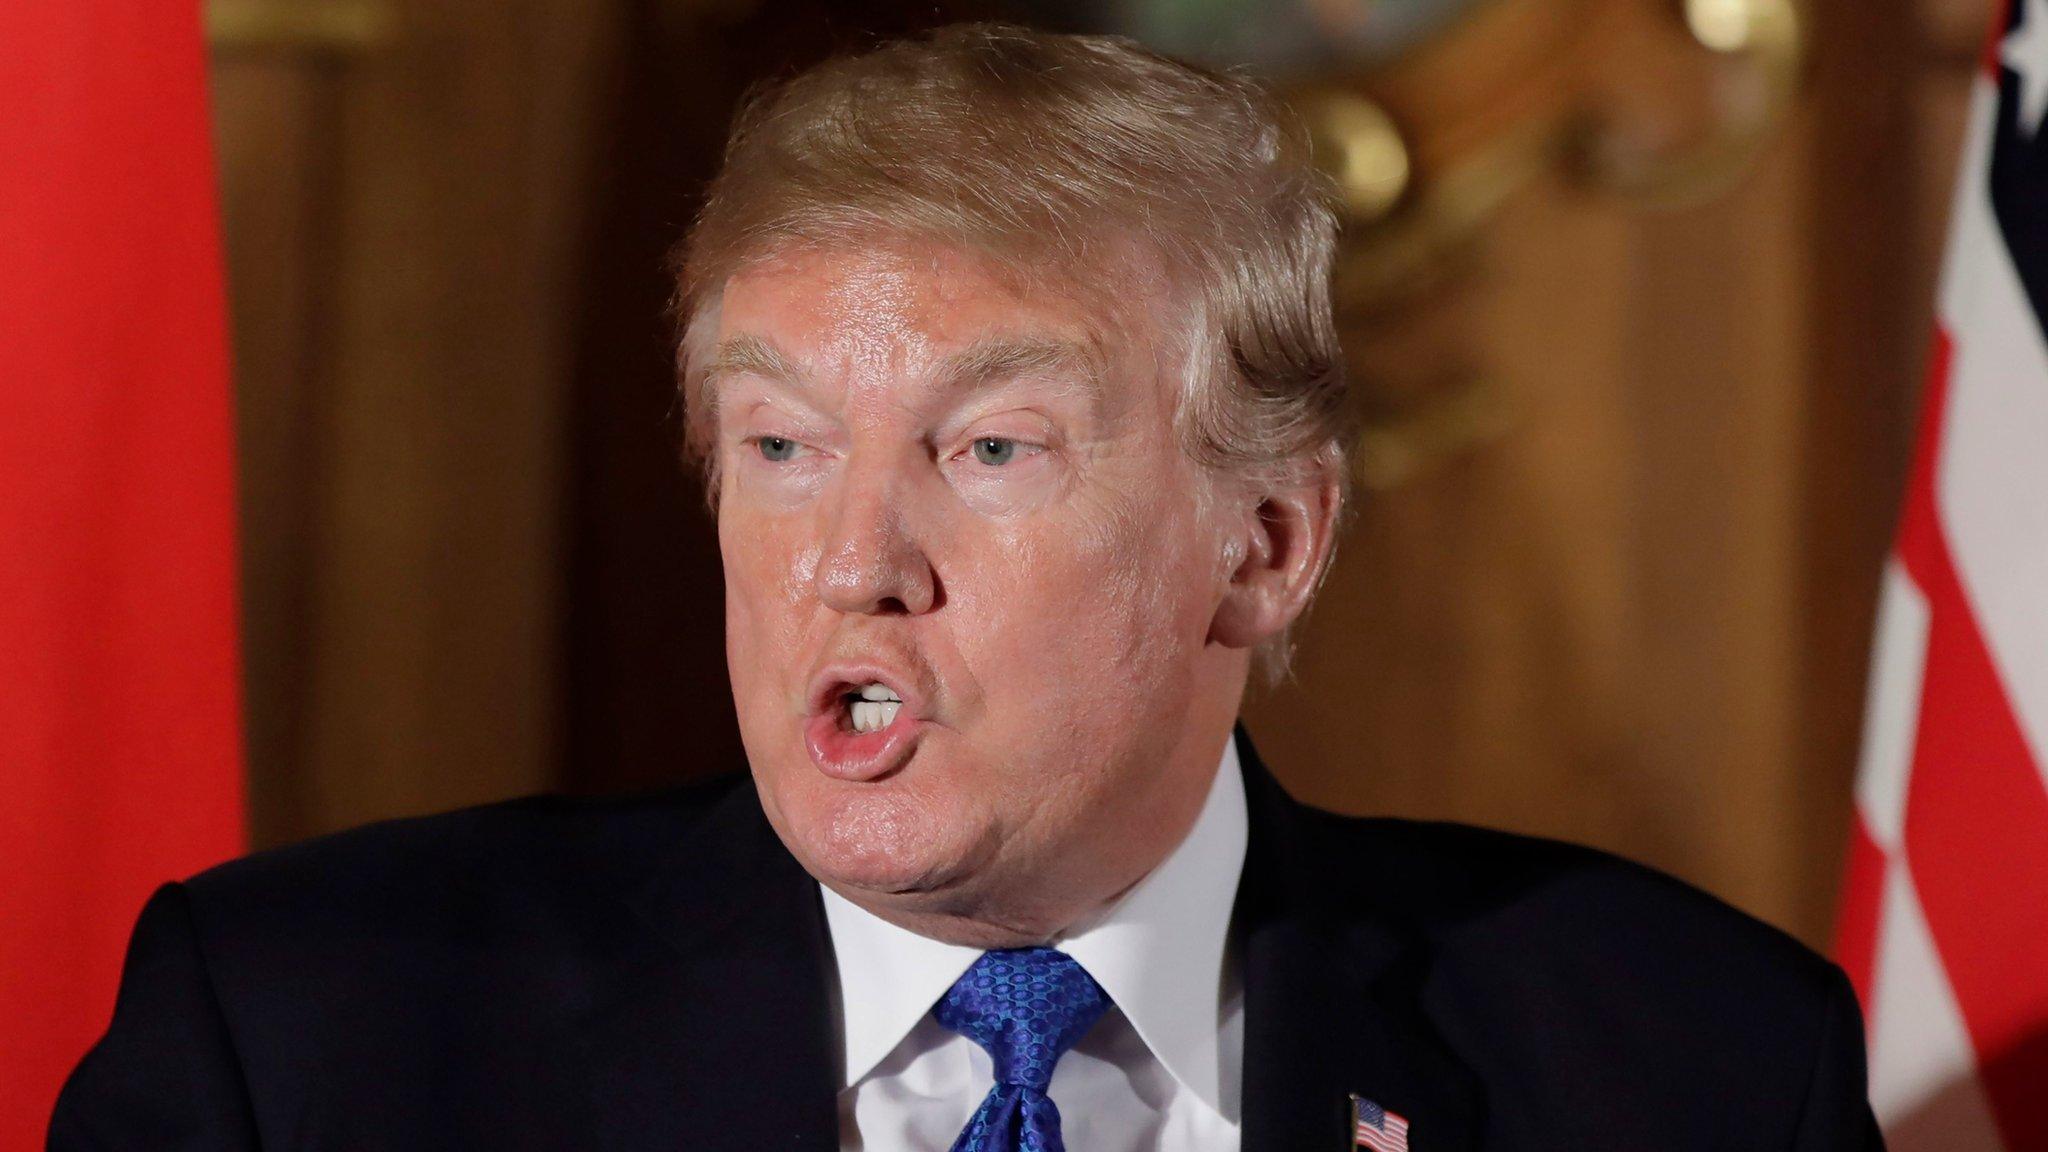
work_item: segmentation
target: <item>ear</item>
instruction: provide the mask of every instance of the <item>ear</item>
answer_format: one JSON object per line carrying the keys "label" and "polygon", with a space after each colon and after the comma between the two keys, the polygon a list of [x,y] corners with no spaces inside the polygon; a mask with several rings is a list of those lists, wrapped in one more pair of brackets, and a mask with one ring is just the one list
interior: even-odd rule
{"label": "ear", "polygon": [[1280,635],[1303,613],[1331,557],[1342,491],[1333,463],[1328,463],[1308,484],[1266,493],[1246,514],[1243,560],[1233,572],[1211,626],[1211,639],[1228,647],[1250,649]]}

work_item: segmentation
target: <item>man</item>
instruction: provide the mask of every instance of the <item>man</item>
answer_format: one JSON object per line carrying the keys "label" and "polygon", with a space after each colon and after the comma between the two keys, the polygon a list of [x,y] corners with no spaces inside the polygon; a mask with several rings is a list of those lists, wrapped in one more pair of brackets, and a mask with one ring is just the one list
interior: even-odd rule
{"label": "man", "polygon": [[1455,827],[1338,818],[1295,805],[1268,776],[1234,719],[1254,664],[1273,670],[1330,557],[1343,491],[1344,398],[1326,285],[1335,229],[1300,137],[1255,88],[1111,42],[979,25],[828,64],[760,99],[745,115],[679,266],[687,432],[713,492],[727,587],[728,659],[752,780],[629,803],[530,801],[369,829],[233,864],[161,891],[140,919],[113,1025],[64,1091],[52,1148],[1165,1149],[1868,1149],[1880,1146],[1864,1098],[1859,1012],[1839,972],[1785,938],[1668,879],[1587,851]]}

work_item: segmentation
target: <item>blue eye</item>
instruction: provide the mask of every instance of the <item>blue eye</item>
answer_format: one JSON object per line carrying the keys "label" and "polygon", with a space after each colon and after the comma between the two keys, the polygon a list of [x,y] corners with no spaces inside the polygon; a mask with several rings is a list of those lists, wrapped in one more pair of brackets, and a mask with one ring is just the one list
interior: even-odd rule
{"label": "blue eye", "polygon": [[762,457],[770,461],[787,461],[793,457],[797,449],[796,442],[786,438],[774,436],[762,436],[754,439]]}
{"label": "blue eye", "polygon": [[983,437],[974,441],[971,448],[974,458],[981,464],[992,466],[1000,466],[1011,462],[1017,454],[1018,444],[1015,440],[999,437]]}

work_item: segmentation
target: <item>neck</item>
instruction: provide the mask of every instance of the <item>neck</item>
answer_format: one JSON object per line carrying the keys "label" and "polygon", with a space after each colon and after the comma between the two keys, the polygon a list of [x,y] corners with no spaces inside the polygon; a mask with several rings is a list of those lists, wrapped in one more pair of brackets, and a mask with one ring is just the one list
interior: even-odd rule
{"label": "neck", "polygon": [[1052,944],[1100,917],[1152,871],[1148,866],[1145,872],[1105,895],[1082,902],[1066,901],[970,900],[934,905],[928,892],[913,903],[896,894],[877,894],[831,884],[833,890],[856,906],[900,928],[943,943],[988,950],[1032,947]]}
{"label": "neck", "polygon": [[1117,847],[1145,842],[1152,850],[1136,855],[1126,853],[1083,859],[1071,851],[1054,854],[1047,868],[994,881],[983,874],[939,888],[910,892],[878,892],[826,881],[833,891],[878,918],[931,940],[986,950],[1053,944],[1095,923],[1180,848],[1194,828],[1214,788],[1224,745],[1231,737],[1226,733],[1222,741],[1207,741],[1195,751],[1203,768],[1184,771],[1185,778],[1147,810],[1153,835],[1135,836],[1130,829],[1108,829]]}

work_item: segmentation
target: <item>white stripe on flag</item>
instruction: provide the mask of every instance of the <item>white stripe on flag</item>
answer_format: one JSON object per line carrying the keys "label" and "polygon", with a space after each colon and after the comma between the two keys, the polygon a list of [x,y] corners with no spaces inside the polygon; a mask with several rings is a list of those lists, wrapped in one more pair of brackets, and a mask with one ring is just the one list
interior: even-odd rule
{"label": "white stripe on flag", "polygon": [[1873,840],[1887,855],[1895,858],[1902,849],[1905,804],[1917,734],[1930,615],[1927,601],[1895,556],[1885,564],[1876,648],[1872,658],[1856,791],[1858,809]]}
{"label": "white stripe on flag", "polygon": [[1966,191],[1958,198],[1950,261],[1942,296],[1943,319],[1956,340],[1948,419],[1935,492],[1958,572],[2036,765],[2048,771],[2048,346],[2002,237],[1983,184],[1996,96],[1988,78],[1978,77],[1965,151]]}
{"label": "white stripe on flag", "polygon": [[1901,859],[1893,858],[1886,880],[1870,1022],[1869,1089],[1873,1107],[1885,1129],[1890,1152],[1955,1152],[1959,1149],[1988,1150],[2002,1147],[1986,1101],[1975,1078],[1975,1055],[1922,913],[1908,868]]}

